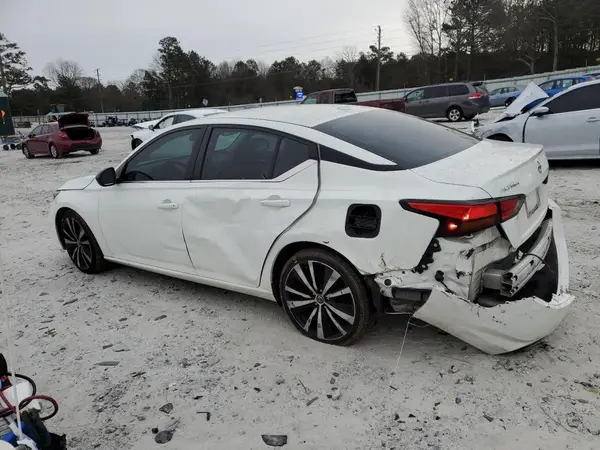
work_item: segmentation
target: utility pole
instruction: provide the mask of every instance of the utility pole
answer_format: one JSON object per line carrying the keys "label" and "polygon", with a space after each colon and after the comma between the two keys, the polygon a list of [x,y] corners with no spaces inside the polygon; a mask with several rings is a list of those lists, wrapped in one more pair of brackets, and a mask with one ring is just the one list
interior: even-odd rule
{"label": "utility pole", "polygon": [[2,53],[0,50],[0,89],[3,89],[6,94],[8,95],[7,87],[6,86],[6,79],[5,75],[3,62],[2,57]]}
{"label": "utility pole", "polygon": [[101,112],[104,113],[104,110],[102,96],[102,86],[100,80],[100,76],[99,69],[96,69],[97,78],[98,82],[98,87],[100,103],[101,108]]}
{"label": "utility pole", "polygon": [[381,60],[381,39],[382,35],[381,26],[377,26],[376,28],[377,38],[377,62],[376,83],[375,91],[379,91],[380,87],[380,82]]}

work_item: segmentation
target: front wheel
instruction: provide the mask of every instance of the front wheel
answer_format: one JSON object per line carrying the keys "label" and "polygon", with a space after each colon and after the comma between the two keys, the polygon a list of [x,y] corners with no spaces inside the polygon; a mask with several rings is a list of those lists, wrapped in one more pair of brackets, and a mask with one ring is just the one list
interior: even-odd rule
{"label": "front wheel", "polygon": [[461,109],[457,107],[451,107],[447,112],[447,118],[452,122],[457,122],[461,120],[463,116],[463,113]]}
{"label": "front wheel", "polygon": [[84,273],[91,274],[100,272],[106,269],[108,265],[98,244],[92,232],[81,216],[69,209],[61,218],[59,231],[61,239],[65,246],[67,253],[77,268]]}
{"label": "front wheel", "polygon": [[349,263],[333,253],[323,249],[306,249],[298,252],[287,261],[282,270],[279,281],[279,293],[285,310],[292,322],[301,333],[310,338],[322,342],[339,345],[351,345],[363,336],[368,326],[371,311],[368,292],[361,277]]}
{"label": "front wheel", "polygon": [[514,101],[514,98],[510,98],[505,101],[505,107],[509,107]]}

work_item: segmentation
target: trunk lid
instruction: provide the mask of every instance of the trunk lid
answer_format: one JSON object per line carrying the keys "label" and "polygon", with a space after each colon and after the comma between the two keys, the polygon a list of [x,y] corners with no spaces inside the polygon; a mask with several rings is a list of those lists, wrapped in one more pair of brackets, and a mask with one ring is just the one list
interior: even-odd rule
{"label": "trunk lid", "polygon": [[89,115],[86,113],[72,113],[70,114],[66,114],[59,117],[57,121],[60,128],[64,128],[70,126],[78,125],[89,126]]}
{"label": "trunk lid", "polygon": [[548,205],[548,191],[545,182],[549,172],[548,162],[541,146],[519,144],[488,140],[480,142],[473,147],[431,164],[412,169],[414,173],[435,182],[453,185],[477,187],[483,190],[493,198],[507,197],[515,195],[525,195],[525,201],[518,215],[500,225],[512,245],[517,248],[521,245],[533,234],[545,217]]}

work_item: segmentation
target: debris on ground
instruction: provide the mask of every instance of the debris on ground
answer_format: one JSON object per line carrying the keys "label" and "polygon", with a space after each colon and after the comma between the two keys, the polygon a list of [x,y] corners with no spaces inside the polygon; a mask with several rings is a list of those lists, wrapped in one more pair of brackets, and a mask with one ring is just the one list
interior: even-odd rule
{"label": "debris on ground", "polygon": [[159,408],[160,411],[165,413],[166,414],[170,414],[174,408],[172,403],[168,403]]}
{"label": "debris on ground", "polygon": [[265,444],[269,446],[276,447],[281,447],[287,444],[288,439],[287,435],[261,435],[262,439]]}

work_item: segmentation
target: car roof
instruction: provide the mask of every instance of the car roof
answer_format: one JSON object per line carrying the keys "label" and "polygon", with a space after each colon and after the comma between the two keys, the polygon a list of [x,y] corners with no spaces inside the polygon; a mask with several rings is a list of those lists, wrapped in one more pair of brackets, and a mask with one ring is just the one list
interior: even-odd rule
{"label": "car roof", "polygon": [[222,113],[212,116],[211,119],[215,121],[226,121],[230,119],[249,119],[282,122],[311,128],[323,123],[342,117],[375,109],[370,107],[344,104],[287,104],[289,105],[267,106]]}

